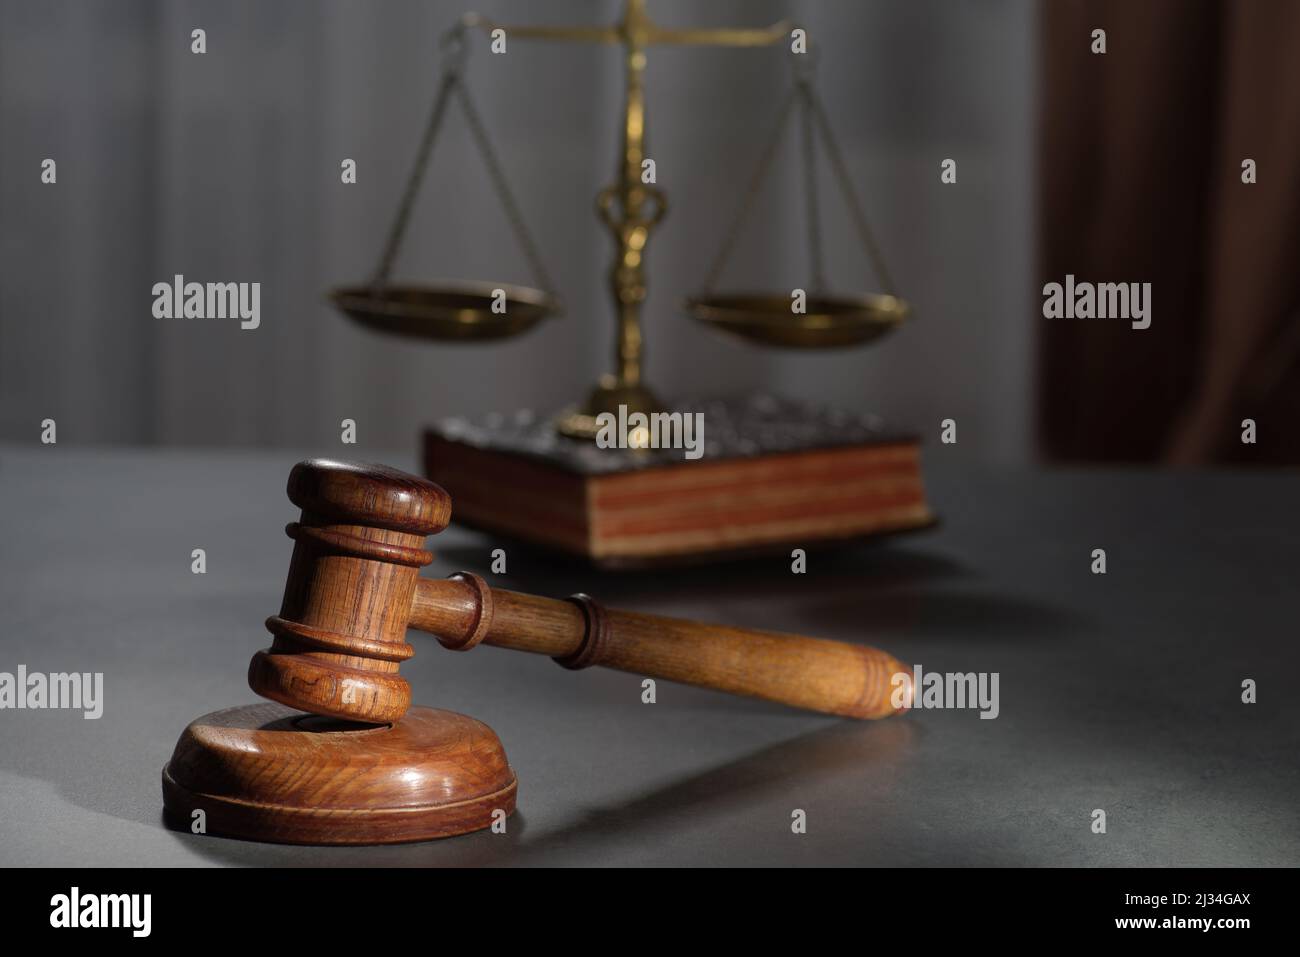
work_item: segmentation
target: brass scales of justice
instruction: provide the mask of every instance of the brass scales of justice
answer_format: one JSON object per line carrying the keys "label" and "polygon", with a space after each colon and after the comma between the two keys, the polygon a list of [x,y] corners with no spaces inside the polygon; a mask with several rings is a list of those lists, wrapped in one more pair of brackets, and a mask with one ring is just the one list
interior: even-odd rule
{"label": "brass scales of justice", "polygon": [[[800,532],[790,513],[773,515],[767,530],[718,514],[658,515],[681,533],[650,542],[643,534],[622,534],[629,517],[597,513],[595,482],[636,484],[636,471],[684,467],[679,457],[602,449],[598,460],[593,443],[601,416],[668,411],[644,379],[641,310],[649,289],[644,262],[650,235],[669,210],[664,190],[642,178],[646,149],[645,73],[648,47],[662,44],[757,48],[790,42],[793,80],[699,291],[683,304],[689,317],[749,342],[780,348],[827,349],[869,344],[906,320],[910,307],[899,297],[857,196],[813,80],[815,51],[795,43],[796,24],[786,20],[761,28],[663,29],[648,18],[644,0],[625,0],[623,21],[607,26],[507,26],[473,13],[465,14],[439,41],[444,66],[432,109],[377,267],[369,282],[331,290],[330,299],[349,317],[370,330],[441,342],[485,341],[515,337],[561,311],[561,302],[463,78],[471,31],[508,38],[620,44],[624,52],[626,92],[616,180],[596,193],[596,213],[614,241],[615,255],[609,274],[616,321],[615,371],[602,376],[585,399],[547,422],[477,428],[458,422],[426,433],[425,470],[456,497],[458,521],[583,556],[605,566],[745,553],[785,544],[796,532],[801,540],[846,539],[925,526],[933,522],[921,492],[915,439],[882,431],[869,415],[846,423],[841,414],[765,397],[710,406],[723,427],[706,460],[736,463],[769,453],[788,455],[816,449],[892,449],[889,470],[908,472],[915,491],[888,516],[872,515],[828,527],[825,516]],[[441,127],[453,100],[458,104],[535,281],[535,287],[486,281],[412,284],[394,282],[391,275]],[[810,274],[800,309],[790,291],[715,291],[796,110],[799,114]],[[884,291],[878,294],[835,294],[828,291],[823,261],[816,155],[819,141],[836,178],[858,240]],[[550,491],[548,500],[531,501],[504,487],[506,473],[517,483],[534,479]],[[828,490],[842,493],[859,479],[862,463],[843,472]],[[827,488],[805,487],[809,500],[826,501]],[[502,512],[501,493],[517,503],[517,514]],[[561,529],[549,514],[567,510],[567,526]]]}

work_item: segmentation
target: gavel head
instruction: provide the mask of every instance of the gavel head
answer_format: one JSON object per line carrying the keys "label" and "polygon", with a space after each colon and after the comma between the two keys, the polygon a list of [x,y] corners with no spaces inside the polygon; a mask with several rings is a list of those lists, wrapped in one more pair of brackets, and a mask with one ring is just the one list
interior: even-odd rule
{"label": "gavel head", "polygon": [[410,706],[410,686],[399,673],[400,663],[415,653],[405,639],[419,569],[433,559],[425,547],[425,537],[446,528],[452,510],[449,494],[433,483],[381,465],[358,465],[318,459],[298,463],[291,472],[287,489],[290,500],[302,509],[301,519],[285,528],[295,543],[280,613],[265,622],[274,639],[271,648],[255,653],[248,671],[249,686],[260,695],[301,710],[354,721],[381,724],[397,721]]}

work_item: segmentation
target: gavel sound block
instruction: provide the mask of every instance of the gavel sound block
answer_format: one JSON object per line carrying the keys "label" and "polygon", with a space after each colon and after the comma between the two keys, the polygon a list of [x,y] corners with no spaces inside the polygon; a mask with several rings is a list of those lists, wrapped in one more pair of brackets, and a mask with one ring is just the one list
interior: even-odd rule
{"label": "gavel sound block", "polygon": [[484,828],[513,811],[517,784],[498,737],[487,725],[460,714],[410,705],[411,689],[398,667],[415,652],[405,639],[408,627],[429,632],[447,649],[466,651],[483,644],[548,655],[574,671],[595,665],[742,694],[836,715],[871,719],[893,714],[891,680],[910,671],[893,657],[872,648],[791,635],[739,629],[607,609],[585,594],[555,600],[490,588],[479,576],[462,572],[443,580],[421,579],[417,571],[432,560],[424,538],[445,528],[452,512],[449,496],[438,485],[388,468],[312,459],[293,467],[287,493],[303,514],[285,530],[295,543],[280,613],[265,622],[274,642],[254,655],[247,674],[251,689],[274,702],[225,710],[198,718],[184,731],[163,774],[164,805],[170,819],[188,828],[200,810],[209,832],[284,843],[362,844],[425,840]]}

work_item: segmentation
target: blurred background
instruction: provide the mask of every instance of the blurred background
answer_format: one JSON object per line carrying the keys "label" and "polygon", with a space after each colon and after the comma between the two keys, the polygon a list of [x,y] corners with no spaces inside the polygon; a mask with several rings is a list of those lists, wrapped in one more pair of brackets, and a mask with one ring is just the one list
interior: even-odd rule
{"label": "blurred background", "polygon": [[[796,355],[725,340],[686,319],[678,304],[699,285],[791,81],[785,49],[653,48],[647,69],[648,147],[671,210],[648,247],[647,378],[663,394],[768,390],[875,412],[934,441],[945,417],[960,423],[954,457],[984,463],[1117,460],[1173,463],[1300,462],[1300,2],[1101,2],[793,0],[649,0],[649,13],[661,26],[762,26],[787,16],[806,26],[819,50],[818,83],[858,192],[915,321],[870,349]],[[491,345],[444,345],[377,336],[349,322],[324,301],[327,288],[366,279],[375,267],[440,76],[436,37],[469,8],[506,23],[606,23],[620,17],[618,0],[159,1],[0,0],[0,440],[38,442],[42,418],[57,419],[60,443],[290,447],[337,446],[341,418],[355,418],[363,447],[410,449],[431,419],[529,407],[547,414],[579,398],[610,364],[614,325],[605,281],[613,246],[592,212],[595,190],[614,180],[624,78],[619,48],[516,40],[502,57],[475,43],[467,81],[568,312],[522,338]],[[443,130],[394,275],[400,279],[472,278],[529,283],[528,269],[462,118],[453,112]],[[720,286],[786,289],[808,284],[799,154],[789,138]],[[1071,272],[1084,281],[1153,282],[1153,328],[1137,333],[1125,321],[1044,320],[1041,285]],[[237,322],[153,319],[151,286],[179,274],[195,282],[261,282],[261,328],[242,332]],[[877,289],[825,164],[822,214],[831,288],[848,293]],[[1258,420],[1258,444],[1240,444],[1240,417]],[[41,184],[41,160],[57,160],[57,186]],[[358,183],[340,183],[342,159],[356,159]],[[940,163],[957,160],[957,184],[940,183]],[[1090,53],[1093,29],[1107,30],[1107,53]],[[192,29],[206,30],[207,53],[190,53]],[[1258,183],[1241,183],[1241,161],[1256,160]]]}

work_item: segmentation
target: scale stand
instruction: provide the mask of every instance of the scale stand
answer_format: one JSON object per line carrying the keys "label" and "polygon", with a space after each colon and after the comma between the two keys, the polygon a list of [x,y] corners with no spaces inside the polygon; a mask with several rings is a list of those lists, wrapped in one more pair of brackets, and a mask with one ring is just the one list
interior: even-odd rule
{"label": "scale stand", "polygon": [[[560,309],[560,303],[483,125],[461,78],[469,31],[503,31],[510,38],[618,44],[625,48],[626,80],[623,129],[616,181],[596,194],[596,210],[616,245],[608,279],[617,320],[614,372],[601,377],[584,402],[560,415],[554,425],[562,436],[593,439],[601,413],[652,413],[666,408],[643,379],[644,344],[640,312],[648,291],[644,263],[650,234],[669,209],[662,190],[641,180],[646,138],[644,79],[648,47],[660,44],[762,48],[790,38],[795,25],[785,20],[764,28],[664,29],[649,20],[643,0],[627,0],[622,22],[607,26],[504,26],[476,14],[466,14],[443,39],[444,75],[417,156],[378,268],[369,284],[335,290],[330,297],[348,316],[374,330],[445,341],[497,339],[523,333]],[[700,294],[685,303],[688,314],[709,326],[767,345],[801,348],[834,348],[867,343],[892,330],[908,316],[907,305],[895,296],[888,272],[863,215],[821,105],[811,85],[812,51],[796,54],[796,82]],[[483,282],[417,286],[391,284],[390,274],[441,123],[453,99],[462,109],[538,288]],[[804,312],[793,312],[789,293],[713,293],[713,285],[726,262],[765,175],[787,119],[796,105],[802,107],[805,173],[812,280]],[[861,242],[886,290],[886,295],[829,296],[824,291],[815,166],[815,136],[828,153]]]}

